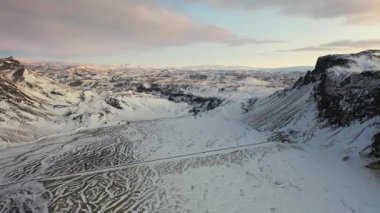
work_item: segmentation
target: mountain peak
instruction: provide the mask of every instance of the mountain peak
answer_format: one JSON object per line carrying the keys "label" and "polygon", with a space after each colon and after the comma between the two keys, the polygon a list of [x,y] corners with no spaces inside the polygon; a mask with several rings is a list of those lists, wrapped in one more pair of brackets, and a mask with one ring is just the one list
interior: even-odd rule
{"label": "mountain peak", "polygon": [[[318,58],[315,69],[311,72],[307,72],[305,76],[300,78],[292,87],[277,93],[266,100],[261,101],[265,106],[261,108],[269,109],[273,111],[273,116],[281,117],[276,114],[282,114],[287,122],[275,120],[274,123],[290,123],[291,119],[297,117],[287,115],[298,111],[311,103],[315,104],[317,110],[316,114],[319,120],[329,125],[336,126],[348,126],[357,121],[362,122],[380,116],[380,50],[368,50],[362,52],[351,54],[329,55]],[[257,128],[257,121],[259,116],[263,121],[267,121],[261,110],[254,110],[251,117],[247,121]],[[284,110],[277,111],[276,108],[282,109],[280,106],[293,104],[294,108],[288,108]],[[279,106],[275,105],[271,106],[265,104],[266,102],[273,103],[280,103]],[[267,122],[262,122],[264,127]],[[259,102],[256,106],[260,106]]]}
{"label": "mountain peak", "polygon": [[380,70],[380,50],[367,50],[358,53],[350,54],[345,54],[329,55],[318,58],[315,68],[316,73],[320,72],[329,71],[338,71],[343,69],[346,71],[354,72],[369,71],[375,71]]}
{"label": "mountain peak", "polygon": [[6,58],[0,58],[0,71],[3,70],[14,69],[16,67],[20,66],[20,62],[17,60],[13,59],[13,56],[10,56]]}

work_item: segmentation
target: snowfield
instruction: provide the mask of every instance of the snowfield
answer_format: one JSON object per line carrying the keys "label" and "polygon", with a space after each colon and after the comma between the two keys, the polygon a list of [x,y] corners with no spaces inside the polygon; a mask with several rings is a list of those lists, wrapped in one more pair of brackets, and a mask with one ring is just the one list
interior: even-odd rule
{"label": "snowfield", "polygon": [[[0,111],[3,121],[0,128],[30,132],[24,137],[7,137],[0,148],[0,212],[227,212],[256,212],[281,213],[310,212],[345,213],[349,212],[377,213],[380,208],[380,173],[364,166],[372,160],[358,153],[370,143],[374,134],[378,132],[379,116],[361,122],[357,121],[345,127],[331,127],[320,122],[317,105],[313,100],[313,85],[309,84],[298,88],[291,87],[304,72],[280,71],[255,71],[244,68],[234,68],[209,70],[205,67],[160,69],[132,66],[49,65],[36,63],[27,67],[32,76],[41,76],[37,79],[28,76],[24,81],[13,83],[18,90],[32,97],[30,104],[43,100],[41,108],[36,108],[37,112],[49,112],[50,116],[34,118],[19,124],[19,115],[10,114],[12,110]],[[25,82],[43,84],[42,90],[26,86]],[[13,103],[4,99],[0,108],[5,109]],[[13,73],[12,69],[6,68],[7,76]],[[59,104],[67,106],[62,108],[52,107]],[[51,95],[53,89],[58,95]],[[13,108],[23,112],[23,108]]]}

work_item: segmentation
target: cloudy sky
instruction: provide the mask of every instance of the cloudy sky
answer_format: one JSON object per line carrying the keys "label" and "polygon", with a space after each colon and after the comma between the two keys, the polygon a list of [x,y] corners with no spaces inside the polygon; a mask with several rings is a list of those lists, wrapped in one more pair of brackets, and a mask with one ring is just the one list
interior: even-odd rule
{"label": "cloudy sky", "polygon": [[259,67],[273,67],[307,65],[313,65],[318,56],[333,53],[357,52],[366,49],[380,49],[380,0],[219,0],[63,0],[1,0],[0,11],[0,56],[12,55],[21,58],[35,60],[52,60],[109,64],[122,64],[129,63],[153,66],[222,65],[237,65]]}

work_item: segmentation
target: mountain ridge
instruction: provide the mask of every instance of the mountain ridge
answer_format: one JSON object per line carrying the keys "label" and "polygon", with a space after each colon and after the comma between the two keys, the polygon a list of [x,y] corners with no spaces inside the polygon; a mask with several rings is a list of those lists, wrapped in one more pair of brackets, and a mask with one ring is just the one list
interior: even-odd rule
{"label": "mountain ridge", "polygon": [[[244,118],[245,122],[256,129],[263,131],[273,131],[275,138],[285,141],[304,142],[312,139],[317,135],[326,135],[322,141],[326,140],[325,144],[336,141],[344,142],[348,135],[352,135],[352,142],[346,146],[356,146],[357,152],[370,148],[372,152],[379,153],[379,145],[374,136],[380,132],[380,50],[370,50],[353,54],[331,55],[323,56],[318,59],[314,70],[308,72],[293,85],[266,98],[259,100],[248,108]],[[365,139],[358,140],[361,134]]]}

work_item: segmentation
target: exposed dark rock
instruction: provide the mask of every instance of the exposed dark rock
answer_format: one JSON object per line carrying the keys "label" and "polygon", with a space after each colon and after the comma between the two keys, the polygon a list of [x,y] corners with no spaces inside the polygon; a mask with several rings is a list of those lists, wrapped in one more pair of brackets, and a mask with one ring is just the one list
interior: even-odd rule
{"label": "exposed dark rock", "polygon": [[199,74],[192,74],[188,76],[190,77],[188,78],[192,79],[196,79],[203,80],[207,79],[207,75]]}
{"label": "exposed dark rock", "polygon": [[367,168],[372,169],[380,169],[380,160],[377,161],[373,162],[372,162],[366,165]]}
{"label": "exposed dark rock", "polygon": [[373,140],[372,144],[368,147],[372,150],[371,151],[369,155],[375,157],[380,158],[380,132],[379,132],[373,136]]}
{"label": "exposed dark rock", "polygon": [[197,114],[200,112],[208,111],[212,110],[221,105],[223,101],[220,99],[213,97],[202,97],[196,96],[192,94],[185,94],[181,91],[173,91],[169,89],[170,90],[164,90],[162,94],[166,97],[167,97],[169,101],[172,101],[177,103],[182,102],[184,102],[192,106],[192,109],[189,111],[195,114]]}
{"label": "exposed dark rock", "polygon": [[75,72],[72,74],[82,77],[83,75],[77,72]]}
{"label": "exposed dark rock", "polygon": [[85,95],[83,91],[80,95],[80,99],[82,102],[85,101]]}
{"label": "exposed dark rock", "polygon": [[117,109],[123,109],[120,104],[119,100],[118,100],[114,98],[107,98],[105,101],[107,104]]}
{"label": "exposed dark rock", "polygon": [[378,71],[364,71],[361,73],[359,74],[364,77],[376,79],[380,79],[380,70],[376,70]]}
{"label": "exposed dark rock", "polygon": [[79,115],[78,115],[72,118],[72,120],[79,121],[81,123],[83,120],[83,116],[85,115],[81,114]]}
{"label": "exposed dark rock", "polygon": [[[313,97],[316,103],[318,111],[318,116],[321,121],[332,127],[339,126],[348,126],[356,121],[362,122],[380,116],[380,70],[361,70],[362,66],[360,60],[366,60],[370,61],[367,66],[371,66],[370,64],[375,63],[380,64],[380,51],[371,50],[349,55],[332,55],[321,57],[318,60],[315,69],[311,72],[307,72],[305,76],[300,78],[291,89],[297,89],[311,83],[314,83],[313,93]],[[380,169],[380,132],[373,136],[373,142],[360,152],[361,154],[365,153],[368,157],[378,158],[375,162],[371,163],[365,166],[372,169]],[[273,135],[273,139],[283,142],[289,142],[289,134],[280,132]],[[343,72],[356,67],[357,67],[361,73]],[[275,95],[287,95],[287,89]],[[338,67],[343,73],[328,68]],[[347,161],[350,157],[344,157],[343,160]],[[376,66],[370,67],[375,69]]]}
{"label": "exposed dark rock", "polygon": [[192,96],[194,95],[182,95],[184,96],[180,96],[180,102],[185,102],[192,106],[192,109],[189,111],[192,113],[197,114],[200,112],[209,111],[213,109],[214,109],[222,104],[222,100],[212,97],[207,98]]}
{"label": "exposed dark rock", "polygon": [[49,92],[53,95],[63,96],[63,94],[59,92],[53,91]]}
{"label": "exposed dark rock", "polygon": [[355,54],[347,55],[343,58],[342,55],[330,55],[318,58],[315,69],[311,72],[307,72],[305,76],[300,78],[293,87],[292,89],[296,89],[314,82],[314,98],[317,104],[319,118],[322,120],[327,120],[328,124],[340,126],[348,126],[354,121],[363,121],[380,115],[380,71],[364,71],[359,74],[352,74],[340,81],[336,82],[336,79],[330,79],[328,69],[334,67],[349,68],[356,65],[355,59],[360,57],[365,56],[373,60],[379,60],[377,56],[373,54],[380,51],[370,50]]}
{"label": "exposed dark rock", "polygon": [[294,85],[293,88],[298,88],[302,86],[307,85],[310,83],[314,83],[318,80],[317,79],[315,75],[312,75],[311,71],[307,71],[306,75],[304,77],[300,77]]}
{"label": "exposed dark rock", "polygon": [[360,154],[363,156],[370,157],[378,159],[377,160],[366,165],[367,168],[376,169],[380,169],[380,159],[379,161],[380,155],[380,132],[378,132],[378,133],[374,135],[372,139],[372,143],[363,149],[359,154]]}
{"label": "exposed dark rock", "polygon": [[10,69],[20,66],[20,62],[12,58],[14,57],[11,56],[7,58],[2,58],[1,57],[0,62],[4,65],[0,67],[0,70],[9,69]]}
{"label": "exposed dark rock", "polygon": [[0,67],[0,71],[10,69],[11,65],[10,63],[3,63]]}
{"label": "exposed dark rock", "polygon": [[223,103],[223,100],[215,97],[202,97],[193,95],[193,94],[186,93],[181,89],[187,89],[183,86],[175,85],[165,85],[165,86],[157,84],[151,84],[147,87],[140,83],[133,85],[134,86],[129,85],[131,89],[141,93],[144,92],[144,93],[157,94],[175,103],[184,102],[192,106],[191,113],[198,114],[198,113],[215,109]]}
{"label": "exposed dark rock", "polygon": [[248,112],[252,107],[258,100],[258,98],[251,98],[249,99],[245,102],[242,103],[241,107],[244,112]]}
{"label": "exposed dark rock", "polygon": [[[356,120],[363,121],[380,115],[380,83],[379,79],[371,77],[368,74],[362,75],[351,76],[343,81],[338,85],[329,85],[326,74],[322,74],[315,88],[315,99],[317,103],[320,118],[327,119],[328,122],[333,125],[346,126]],[[357,83],[361,81],[366,83]],[[355,81],[352,80],[355,76]]]}
{"label": "exposed dark rock", "polygon": [[12,82],[8,81],[4,79],[1,79],[0,84],[0,100],[4,100],[11,101],[17,103],[18,103],[22,102],[28,104],[32,104],[33,100],[33,99],[18,89],[16,85]]}
{"label": "exposed dark rock", "polygon": [[294,130],[290,130],[288,131],[284,131],[274,132],[270,138],[267,140],[272,141],[284,143],[296,143],[297,139],[297,138],[302,136],[301,132]]}
{"label": "exposed dark rock", "polygon": [[18,82],[26,80],[25,79],[24,75],[25,69],[24,67],[22,67],[18,68],[12,75],[12,78],[14,82]]}
{"label": "exposed dark rock", "polygon": [[69,82],[68,85],[73,87],[77,87],[82,85],[84,83],[80,80],[76,80]]}
{"label": "exposed dark rock", "polygon": [[343,87],[351,83],[351,78],[349,77],[347,78],[340,83],[340,86]]}
{"label": "exposed dark rock", "polygon": [[68,111],[67,114],[66,112],[64,116],[67,117],[71,116],[73,113],[74,112]]}
{"label": "exposed dark rock", "polygon": [[324,72],[328,69],[332,67],[339,66],[349,68],[349,63],[355,63],[355,61],[348,59],[342,58],[338,55],[328,55],[326,56],[325,56],[318,58],[315,68],[313,72],[313,75],[315,75],[319,73]]}

